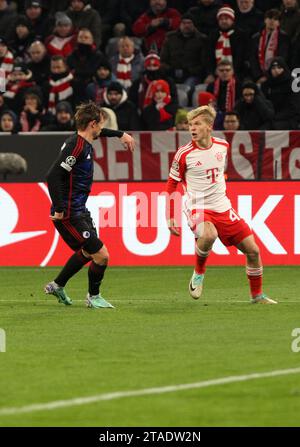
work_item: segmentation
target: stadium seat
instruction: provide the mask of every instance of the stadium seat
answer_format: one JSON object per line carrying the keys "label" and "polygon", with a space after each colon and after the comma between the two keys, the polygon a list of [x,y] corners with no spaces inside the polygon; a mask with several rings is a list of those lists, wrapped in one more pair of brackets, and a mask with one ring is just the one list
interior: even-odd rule
{"label": "stadium seat", "polygon": [[178,99],[178,100],[179,107],[187,107],[189,102],[189,100],[188,95],[190,90],[190,86],[183,84],[176,84]]}
{"label": "stadium seat", "polygon": [[198,107],[198,96],[200,91],[206,91],[207,85],[205,84],[199,84],[195,86],[194,92],[192,98],[192,106],[194,107]]}

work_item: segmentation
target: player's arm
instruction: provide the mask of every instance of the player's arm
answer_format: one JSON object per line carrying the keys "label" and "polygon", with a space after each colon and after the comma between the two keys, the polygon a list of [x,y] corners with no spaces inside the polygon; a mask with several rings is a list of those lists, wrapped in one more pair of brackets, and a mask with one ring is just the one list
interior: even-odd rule
{"label": "player's arm", "polygon": [[186,166],[184,157],[181,157],[179,153],[176,153],[173,160],[170,170],[169,176],[166,187],[167,195],[167,200],[166,215],[169,231],[170,229],[171,234],[178,236],[180,235],[180,229],[176,221],[175,216],[175,200],[176,196],[175,193],[178,185],[182,180],[184,178]]}
{"label": "player's arm", "polygon": [[53,220],[61,220],[65,217],[65,213],[63,196],[63,192],[66,186],[69,181],[70,174],[74,165],[75,165],[82,155],[82,152],[75,152],[76,144],[72,143],[64,144],[62,149],[58,157],[53,164],[48,172],[46,177],[48,186],[49,193],[51,198],[54,210],[54,214],[49,217]]}
{"label": "player's arm", "polygon": [[167,197],[166,206],[166,217],[169,230],[172,234],[176,236],[180,236],[180,230],[178,226],[174,216],[175,214],[175,209],[174,198],[172,198],[173,193],[175,193],[179,182],[170,176],[169,177],[166,186]]}
{"label": "player's arm", "polygon": [[133,137],[125,132],[120,130],[115,130],[104,128],[103,128],[101,132],[101,136],[104,137],[115,137],[119,138],[124,147],[132,152],[134,151],[134,148],[135,142]]}

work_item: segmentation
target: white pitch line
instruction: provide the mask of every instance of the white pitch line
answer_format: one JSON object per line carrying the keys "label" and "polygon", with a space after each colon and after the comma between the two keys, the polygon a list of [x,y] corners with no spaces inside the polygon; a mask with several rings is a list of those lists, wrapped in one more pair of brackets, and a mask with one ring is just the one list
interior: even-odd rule
{"label": "white pitch line", "polygon": [[[233,304],[238,303],[249,304],[249,301],[245,300],[214,300],[206,301],[202,300],[199,304]],[[12,300],[0,299],[0,304],[1,302],[22,303],[30,303],[47,304],[51,303],[54,304],[58,304],[54,301],[40,300],[39,299],[35,300]],[[133,303],[138,302],[161,302],[161,299],[131,299],[130,301]],[[300,300],[283,300],[278,303],[283,304],[298,303],[299,305]],[[124,303],[128,303],[129,300],[116,299],[112,299],[112,301],[117,302]],[[85,302],[85,299],[78,300],[72,299],[73,302]],[[177,303],[184,303],[178,299]],[[194,301],[189,300],[193,303]]]}
{"label": "white pitch line", "polygon": [[143,396],[168,393],[194,389],[205,388],[212,386],[246,381],[258,379],[282,376],[292,374],[300,374],[300,368],[291,368],[293,369],[277,370],[261,373],[255,373],[237,376],[232,376],[209,380],[187,384],[174,385],[162,387],[149,388],[137,390],[122,391],[109,393],[100,394],[92,396],[82,397],[65,400],[61,400],[44,403],[33,404],[20,407],[10,407],[0,409],[0,416],[14,415],[19,414],[30,413],[40,411],[54,410],[59,408],[63,408],[97,403],[103,401],[109,401],[117,399]]}

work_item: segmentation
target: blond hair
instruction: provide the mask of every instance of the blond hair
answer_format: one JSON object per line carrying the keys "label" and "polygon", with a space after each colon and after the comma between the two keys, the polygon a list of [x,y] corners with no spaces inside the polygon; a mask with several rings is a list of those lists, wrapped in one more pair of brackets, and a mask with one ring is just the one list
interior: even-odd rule
{"label": "blond hair", "polygon": [[201,106],[188,112],[187,116],[188,122],[199,116],[203,116],[203,117],[207,123],[208,124],[212,126],[214,122],[216,117],[216,113],[215,109],[211,106]]}

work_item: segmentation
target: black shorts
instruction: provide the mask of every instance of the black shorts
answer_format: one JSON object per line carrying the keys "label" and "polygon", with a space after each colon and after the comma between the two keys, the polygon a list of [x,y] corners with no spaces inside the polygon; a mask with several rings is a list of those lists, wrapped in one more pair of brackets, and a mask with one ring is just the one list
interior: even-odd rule
{"label": "black shorts", "polygon": [[91,217],[89,212],[78,215],[72,216],[67,219],[53,221],[56,228],[59,233],[68,246],[73,250],[76,251],[82,248],[89,254],[93,254],[99,251],[102,247],[103,243],[98,237],[94,222]]}

